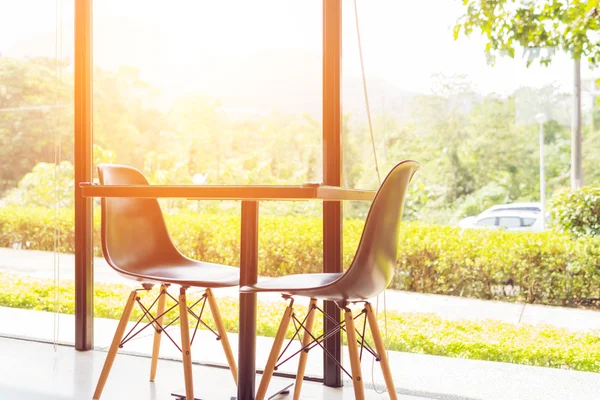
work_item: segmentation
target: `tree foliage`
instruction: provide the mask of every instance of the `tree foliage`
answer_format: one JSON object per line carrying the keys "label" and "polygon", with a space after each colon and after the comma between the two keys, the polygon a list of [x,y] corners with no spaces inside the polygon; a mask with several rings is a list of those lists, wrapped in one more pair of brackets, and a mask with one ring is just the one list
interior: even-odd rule
{"label": "tree foliage", "polygon": [[27,205],[33,207],[56,207],[69,208],[73,207],[74,175],[74,169],[73,164],[69,161],[62,161],[58,166],[53,163],[40,162],[33,167],[32,171],[27,173],[19,182],[17,187],[9,190],[3,200],[5,205]]}
{"label": "tree foliage", "polygon": [[[569,160],[569,130],[564,124],[565,96],[555,84],[537,88],[520,88],[509,96],[481,95],[466,77],[438,75],[431,94],[412,97],[407,117],[401,120],[389,114],[373,114],[374,139],[382,177],[394,164],[403,159],[416,159],[422,164],[410,187],[404,215],[406,219],[449,224],[464,216],[476,214],[493,204],[516,201],[537,201],[539,194],[538,124],[528,116],[533,110],[527,108],[530,103],[540,104],[550,119],[544,126],[548,195],[568,182]],[[94,70],[94,164],[105,162],[127,164],[141,169],[152,183],[192,184],[195,176],[207,184],[252,184],[293,185],[322,180],[322,125],[318,119],[308,115],[273,113],[236,115],[225,109],[219,100],[195,94],[182,95],[165,104],[163,94],[140,78],[136,69],[122,68],[116,71]],[[0,138],[3,161],[0,165],[0,176],[4,181],[0,196],[6,201],[51,207],[56,206],[50,194],[57,188],[52,177],[56,169],[64,178],[71,173],[55,165],[56,161],[73,161],[72,76],[65,76],[58,82],[49,59],[16,60],[0,57],[0,109]],[[343,146],[343,183],[344,187],[376,189],[378,185],[368,124],[347,113],[342,120]],[[319,215],[321,208],[318,202],[268,202],[261,206],[264,213]],[[170,200],[164,203],[168,209],[193,207],[195,211],[239,211],[239,207],[222,205],[217,202],[189,202]],[[594,152],[585,152],[583,165],[589,184],[600,184],[600,173],[596,172],[600,157]],[[369,203],[349,202],[345,207],[345,216],[365,216]],[[585,147],[595,148],[600,141],[600,132],[588,128]],[[72,186],[58,184],[63,200],[73,198]],[[57,132],[62,142],[62,158],[55,155]],[[30,109],[32,105],[53,105],[58,102],[68,107]]]}
{"label": "tree foliage", "polygon": [[57,149],[60,145],[62,159],[73,160],[73,113],[72,86],[68,85],[68,79],[58,80],[56,72],[57,64],[55,60],[46,58],[16,59],[2,57],[0,61],[0,161],[0,192],[15,186],[17,182],[39,162],[54,162]]}
{"label": "tree foliage", "polygon": [[587,236],[596,236],[600,235],[600,188],[596,187],[585,187],[570,191],[564,190],[557,194],[552,200],[550,206],[552,217],[559,231],[566,232],[576,237]]}
{"label": "tree foliage", "polygon": [[576,59],[586,58],[593,65],[600,64],[600,0],[542,0],[538,1],[520,0],[463,0],[465,11],[454,27],[455,40],[462,33],[467,36],[478,30],[487,40],[485,50],[492,58],[498,53],[514,57],[516,47],[520,46],[529,52],[528,64],[532,62],[543,48],[547,50],[546,55],[537,59],[543,64],[548,64],[555,49],[563,50],[571,54]]}
{"label": "tree foliage", "polygon": [[[517,114],[521,106],[517,100],[518,92],[506,98],[495,95],[481,96],[476,93],[464,76],[440,76],[433,95],[420,97],[411,113],[410,120],[391,135],[393,139],[389,151],[389,163],[401,158],[414,158],[420,161],[422,166],[409,189],[412,199],[419,199],[409,217],[442,223],[449,223],[463,216],[476,214],[494,204],[518,201],[537,201],[539,197],[539,128],[537,123],[528,120],[520,121]],[[569,128],[551,119],[545,125],[546,174],[548,179],[548,195],[568,180],[569,163]],[[529,89],[550,102],[552,98],[561,99],[561,94],[557,87],[550,85],[539,89]],[[418,194],[411,191],[418,190]]]}

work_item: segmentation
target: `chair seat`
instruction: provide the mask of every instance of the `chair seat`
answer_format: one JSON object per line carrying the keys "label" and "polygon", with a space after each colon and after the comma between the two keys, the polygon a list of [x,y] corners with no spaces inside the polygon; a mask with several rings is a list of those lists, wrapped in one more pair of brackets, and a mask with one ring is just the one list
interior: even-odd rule
{"label": "chair seat", "polygon": [[240,287],[240,291],[248,293],[267,292],[278,292],[284,294],[304,296],[324,300],[329,300],[336,301],[347,300],[342,293],[338,289],[334,288],[334,283],[342,277],[344,273],[314,273],[312,274],[296,274],[265,280],[252,285]]}
{"label": "chair seat", "polygon": [[179,262],[175,263],[164,263],[153,265],[145,265],[140,268],[136,268],[136,272],[126,271],[114,266],[118,273],[129,279],[133,279],[144,283],[163,284],[173,284],[190,287],[201,287],[208,288],[229,287],[239,285],[239,278],[240,272],[239,268],[219,264],[197,261],[189,259],[183,259]]}

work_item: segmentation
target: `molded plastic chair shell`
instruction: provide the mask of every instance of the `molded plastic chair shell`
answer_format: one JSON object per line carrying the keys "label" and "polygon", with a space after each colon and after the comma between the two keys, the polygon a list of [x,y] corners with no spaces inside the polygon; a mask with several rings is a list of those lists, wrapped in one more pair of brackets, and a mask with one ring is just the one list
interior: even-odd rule
{"label": "molded plastic chair shell", "polygon": [[[239,268],[193,260],[180,253],[171,240],[157,199],[129,198],[102,198],[101,242],[105,258],[111,267],[125,277],[146,283],[162,284],[162,283],[211,288],[234,286],[239,285]],[[141,172],[131,167],[112,164],[99,164],[98,169],[100,183],[104,185],[148,185],[148,182]]]}
{"label": "molded plastic chair shell", "polygon": [[347,271],[343,273],[300,274],[265,280],[254,285],[241,287],[241,292],[277,292],[285,294],[305,296],[317,299],[337,301],[355,301],[364,300],[374,297],[384,290],[391,282],[396,264],[399,232],[405,197],[408,185],[419,165],[416,161],[408,160],[399,163],[391,170],[380,187],[371,205],[354,259]]}

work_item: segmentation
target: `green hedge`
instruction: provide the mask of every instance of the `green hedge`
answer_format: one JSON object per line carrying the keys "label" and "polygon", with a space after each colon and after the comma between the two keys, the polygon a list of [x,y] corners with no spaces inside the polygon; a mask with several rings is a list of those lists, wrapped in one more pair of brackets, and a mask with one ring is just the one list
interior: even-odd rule
{"label": "green hedge", "polygon": [[[406,223],[401,228],[398,256],[398,266],[391,288],[419,292],[544,304],[575,306],[588,305],[591,299],[600,297],[600,239],[593,237],[575,239],[555,232],[533,233],[520,233],[485,230],[461,230],[457,228]],[[261,275],[272,276],[320,271],[322,259],[322,223],[318,217],[281,217],[265,215],[260,217],[259,271]],[[184,213],[167,216],[167,224],[177,246],[188,256],[214,262],[239,265],[239,216],[209,214],[205,215]],[[63,212],[57,215],[53,210],[16,208],[2,208],[0,212],[0,246],[52,251],[54,241],[54,220],[57,216],[60,223],[62,252],[74,252],[73,213]],[[359,220],[345,220],[344,225],[344,265],[348,266],[355,251],[364,223]],[[95,255],[102,256],[99,241],[99,213],[95,214]]]}
{"label": "green hedge", "polygon": [[[592,333],[578,333],[547,326],[517,325],[495,321],[450,321],[431,314],[417,314],[389,312],[387,324],[388,334],[388,349],[397,351],[522,364],[595,372],[600,372],[600,337]],[[0,293],[0,306],[32,309],[55,312],[55,299],[52,279],[24,279],[18,276],[0,273],[3,289]],[[123,285],[95,283],[95,317],[119,319],[131,288]],[[258,302],[257,335],[274,337],[284,309],[285,302]],[[223,321],[229,332],[238,332],[238,304],[236,298],[219,298],[218,304]],[[59,309],[61,313],[74,314],[74,286],[72,281],[61,282]],[[150,293],[140,292],[141,300],[148,307],[157,294],[157,288]],[[306,314],[306,304],[297,301],[294,307],[300,318]],[[130,320],[137,321],[142,315],[139,307],[135,307]],[[317,336],[322,330],[322,319],[317,317],[315,329]],[[209,312],[202,317],[210,326],[214,326]],[[174,310],[166,319],[166,323],[176,316]],[[188,295],[191,301],[198,297],[197,293]],[[384,329],[384,322],[380,315],[380,328]],[[169,299],[166,307],[175,303]],[[291,325],[287,337],[292,335]]]}
{"label": "green hedge", "polygon": [[595,236],[600,235],[600,188],[592,187],[585,187],[575,190],[565,190],[553,196],[550,206],[552,219],[560,231],[568,233],[576,237],[587,236]]}

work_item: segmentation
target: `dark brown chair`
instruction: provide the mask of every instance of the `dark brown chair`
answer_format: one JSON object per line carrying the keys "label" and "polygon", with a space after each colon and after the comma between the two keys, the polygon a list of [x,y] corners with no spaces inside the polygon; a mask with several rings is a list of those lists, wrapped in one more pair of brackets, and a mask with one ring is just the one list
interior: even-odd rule
{"label": "dark brown chair", "polygon": [[[150,381],[154,381],[155,377],[162,332],[177,345],[165,329],[169,325],[163,325],[163,317],[171,309],[178,307],[181,332],[181,347],[184,369],[186,396],[187,400],[194,400],[192,377],[191,345],[188,321],[188,312],[197,320],[196,329],[199,323],[205,323],[201,320],[202,312],[196,314],[191,309],[194,305],[188,307],[186,300],[186,290],[191,287],[207,288],[198,302],[202,304],[202,311],[207,300],[217,329],[218,334],[213,331],[221,343],[234,379],[237,384],[237,367],[211,288],[230,287],[239,285],[239,268],[193,260],[182,255],[173,244],[167,230],[161,209],[156,199],[129,198],[102,198],[101,240],[105,259],[120,275],[139,282],[143,287],[131,292],[120,320],[94,394],[94,399],[99,399],[107,379],[119,347],[136,335],[142,328],[135,333],[133,329],[123,338],[130,315],[136,303],[142,308],[143,315],[139,322],[145,318],[155,330],[150,377]],[[104,185],[148,185],[148,180],[137,170],[128,166],[101,164],[98,168],[100,183]],[[150,307],[145,307],[140,301],[137,291],[150,290],[155,285],[161,285],[158,297]],[[180,293],[177,300],[166,291],[169,285],[180,285]],[[165,301],[168,296],[177,304],[165,312]],[[157,303],[156,317],[151,314],[151,309]]]}
{"label": "dark brown chair", "polygon": [[[372,203],[354,259],[347,271],[343,273],[321,273],[293,275],[263,281],[251,286],[242,287],[240,291],[249,293],[264,292],[279,292],[290,300],[280,325],[257,393],[256,400],[264,399],[273,371],[290,358],[279,361],[283,357],[280,353],[287,329],[291,320],[295,321],[296,330],[293,341],[303,329],[302,348],[295,353],[300,355],[294,394],[294,400],[299,398],[308,352],[312,348],[318,345],[327,337],[342,330],[346,332],[351,365],[351,374],[345,371],[352,380],[356,399],[364,399],[364,390],[362,380],[358,343],[380,361],[390,399],[397,399],[385,348],[373,309],[368,299],[373,298],[386,289],[392,279],[396,263],[399,230],[407,187],[419,164],[414,161],[402,161],[391,170],[379,189]],[[340,323],[332,332],[324,332],[320,337],[315,337],[312,332],[316,310],[321,311],[317,305],[317,299],[322,300],[334,301],[345,314],[344,322]],[[311,297],[307,316],[302,321],[295,316],[293,308],[294,296],[302,296]],[[354,322],[360,315],[364,315],[364,324],[369,323],[376,349],[372,349],[365,340],[363,327],[362,333],[355,328]],[[354,316],[348,307],[349,303],[364,303],[364,308],[359,315]]]}

